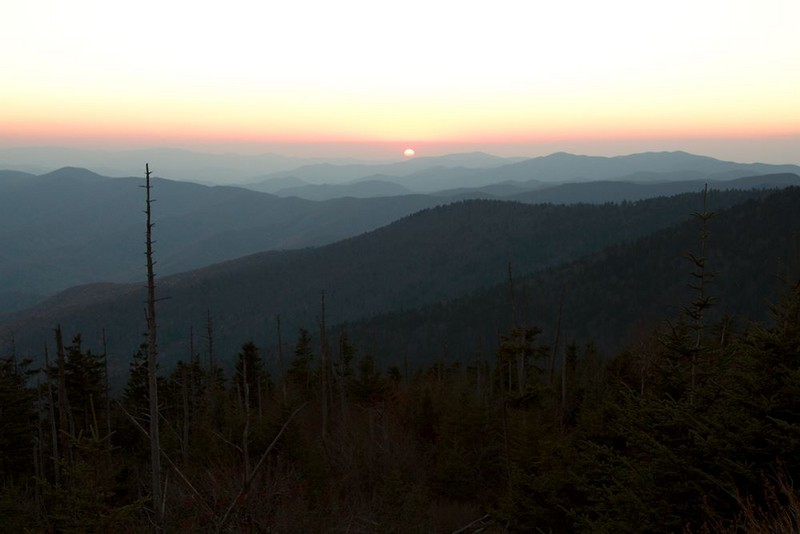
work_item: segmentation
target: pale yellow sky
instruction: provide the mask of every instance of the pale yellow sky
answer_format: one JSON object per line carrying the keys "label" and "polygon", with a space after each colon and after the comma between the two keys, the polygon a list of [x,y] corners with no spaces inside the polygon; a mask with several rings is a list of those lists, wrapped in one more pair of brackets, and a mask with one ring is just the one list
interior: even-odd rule
{"label": "pale yellow sky", "polygon": [[0,35],[0,145],[5,146],[48,144],[91,146],[269,146],[309,142],[370,144],[401,151],[405,146],[460,147],[497,152],[565,146],[606,146],[610,152],[625,153],[628,146],[684,143],[690,151],[700,142],[760,140],[769,158],[797,162],[790,149],[800,137],[800,46],[797,36],[799,0],[677,0],[669,3],[621,0],[538,2],[497,0],[493,2],[414,0],[400,2],[295,0],[283,2],[140,0],[136,2],[11,0],[4,4]]}

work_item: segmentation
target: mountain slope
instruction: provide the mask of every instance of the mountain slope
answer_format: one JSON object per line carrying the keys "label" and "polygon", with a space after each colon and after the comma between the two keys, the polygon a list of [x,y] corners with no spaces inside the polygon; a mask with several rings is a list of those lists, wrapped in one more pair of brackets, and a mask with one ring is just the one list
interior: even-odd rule
{"label": "mountain slope", "polygon": [[[480,189],[457,189],[438,196],[407,195],[369,198],[339,198],[318,203],[296,198],[284,198],[233,187],[209,187],[196,184],[155,179],[155,220],[159,230],[159,275],[175,273],[265,250],[296,248],[329,243],[368,231],[421,209],[456,200],[493,197],[510,194],[522,187],[537,189],[505,198],[529,202],[595,202],[632,200],[703,188],[701,182],[636,183],[600,182],[547,186],[540,182],[509,182]],[[123,282],[142,279],[141,260],[141,180],[136,178],[107,178],[84,169],[66,168],[39,177],[11,171],[0,172],[0,311],[19,309],[66,287],[98,281]],[[333,186],[314,186],[324,195],[369,196],[403,192],[402,186],[364,182]],[[787,174],[748,178],[718,184],[722,187],[747,187],[797,183],[796,176]]]}
{"label": "mountain slope", "polygon": [[[506,278],[509,265],[520,274],[563,263],[616,243],[632,240],[685,219],[701,204],[697,193],[620,205],[541,206],[499,201],[471,201],[428,209],[371,232],[320,248],[260,253],[202,269],[159,278],[158,293],[165,300],[159,304],[160,341],[166,365],[184,356],[189,326],[201,327],[210,311],[217,331],[215,344],[226,359],[245,340],[251,338],[260,343],[273,337],[275,316],[279,314],[290,337],[299,326],[315,328],[321,293],[325,291],[328,322],[349,321],[392,310],[410,309],[462,295]],[[20,350],[39,351],[55,324],[61,324],[66,332],[82,332],[89,346],[105,328],[111,350],[122,363],[141,341],[143,285],[84,287],[56,297],[32,309],[4,318],[2,330],[13,335]],[[710,193],[714,206],[729,206],[767,193],[752,191]],[[120,363],[119,373],[128,369]]]}
{"label": "mountain slope", "polygon": [[[70,286],[102,280],[120,282],[142,279],[141,263],[143,216],[142,180],[135,178],[106,178],[84,169],[66,168],[41,176],[5,172],[0,177],[0,293],[19,292],[46,295]],[[364,232],[421,209],[441,203],[438,199],[416,196],[369,200],[343,199],[327,202],[313,202],[295,198],[283,198],[232,187],[209,187],[191,183],[155,179],[154,184],[154,218],[158,231],[159,275],[174,273],[264,250],[320,245]]]}
{"label": "mountain slope", "polygon": [[[498,342],[498,335],[509,332],[514,314],[517,321],[544,329],[538,341],[552,346],[561,309],[561,347],[571,341],[596,343],[607,354],[613,354],[657,328],[666,328],[666,320],[677,321],[694,296],[689,284],[696,283],[691,274],[695,266],[686,258],[689,252],[700,253],[700,222],[692,219],[629,243],[615,245],[575,261],[525,276],[518,276],[515,281],[516,307],[511,304],[508,283],[502,283],[444,303],[439,303],[416,310],[389,313],[331,329],[346,329],[352,343],[375,356],[385,365],[395,365],[405,360],[412,365],[428,365],[440,358],[474,364],[476,358],[492,359]],[[715,302],[705,318],[708,325],[728,313],[739,320],[765,320],[766,302],[776,302],[781,277],[793,266],[797,277],[797,241],[800,234],[800,219],[796,214],[800,199],[800,188],[794,187],[726,209],[710,199],[708,208],[716,213],[709,223],[707,266],[714,275],[706,290]]]}

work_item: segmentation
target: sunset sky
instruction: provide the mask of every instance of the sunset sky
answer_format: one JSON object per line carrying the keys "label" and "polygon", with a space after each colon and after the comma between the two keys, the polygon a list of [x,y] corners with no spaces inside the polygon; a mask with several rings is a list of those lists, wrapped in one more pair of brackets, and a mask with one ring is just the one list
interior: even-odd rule
{"label": "sunset sky", "polygon": [[340,151],[343,157],[401,157],[405,147],[429,156],[450,151],[480,150],[501,155],[539,155],[559,150],[610,155],[646,150],[685,150],[732,159],[800,164],[800,0],[677,0],[657,3],[635,0],[518,2],[305,0],[275,2],[143,0],[122,3],[103,0],[11,0],[4,3],[0,28],[0,147],[51,145],[110,148],[166,146],[251,151]]}

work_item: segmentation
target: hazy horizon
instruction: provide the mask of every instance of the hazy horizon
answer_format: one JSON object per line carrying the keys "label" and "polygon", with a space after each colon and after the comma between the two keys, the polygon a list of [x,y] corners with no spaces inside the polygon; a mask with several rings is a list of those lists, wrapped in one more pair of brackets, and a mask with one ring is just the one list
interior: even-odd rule
{"label": "hazy horizon", "polygon": [[561,152],[585,156],[614,157],[646,152],[683,152],[741,163],[800,164],[800,136],[774,136],[755,138],[640,139],[605,139],[523,144],[446,142],[428,143],[278,143],[108,143],[45,142],[17,143],[3,142],[0,133],[0,166],[4,163],[2,155],[14,154],[18,159],[39,150],[60,151],[67,153],[92,152],[113,154],[144,151],[174,150],[213,156],[278,156],[294,159],[373,163],[386,163],[410,160],[402,151],[411,147],[415,152],[414,158],[436,157],[477,152],[504,158],[535,158]]}
{"label": "hazy horizon", "polygon": [[120,5],[85,2],[63,4],[34,0],[12,0],[4,13],[5,30],[0,37],[4,78],[0,102],[0,147],[44,145],[110,149],[172,147],[215,152],[279,153],[287,156],[400,160],[405,149],[413,148],[419,157],[477,150],[502,156],[536,157],[555,152],[610,156],[648,151],[682,150],[728,160],[773,163],[797,163],[800,138],[800,49],[794,39],[800,3],[784,0],[745,2],[680,0],[666,7],[629,0],[532,5],[502,0],[488,8],[451,3],[411,0],[395,6],[350,0],[333,4],[316,0],[257,5],[236,0],[220,9],[144,0],[129,10]]}

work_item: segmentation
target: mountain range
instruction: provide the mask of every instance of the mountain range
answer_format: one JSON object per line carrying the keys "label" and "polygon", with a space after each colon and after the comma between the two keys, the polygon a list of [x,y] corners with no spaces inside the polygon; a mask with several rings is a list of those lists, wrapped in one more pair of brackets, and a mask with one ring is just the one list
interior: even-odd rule
{"label": "mountain range", "polygon": [[[378,166],[359,164],[302,166],[267,181],[281,186],[274,195],[241,187],[211,186],[159,178],[154,180],[157,274],[162,303],[164,365],[185,356],[188,327],[200,328],[208,314],[213,318],[221,351],[231,352],[248,337],[269,345],[276,316],[281,316],[289,338],[298,327],[313,328],[319,318],[321,294],[325,293],[328,324],[349,322],[366,345],[375,344],[360,325],[374,317],[417,317],[418,310],[478,292],[503,281],[510,265],[518,277],[536,277],[560,268],[583,273],[574,263],[660,232],[676,232],[685,243],[688,230],[674,230],[700,208],[699,191],[709,183],[715,211],[765,202],[772,188],[800,185],[800,166],[731,163],[678,152],[599,158],[561,154],[512,162],[482,154],[457,155]],[[110,178],[82,168],[66,167],[40,176],[18,170],[0,170],[0,334],[22,350],[39,351],[56,323],[95,342],[104,329],[118,361],[125,362],[140,340],[144,273],[143,178]],[[337,168],[350,182],[312,184],[303,179],[329,168]],[[761,228],[758,216],[748,216],[752,232],[772,232],[768,237],[754,237],[761,244],[786,238],[774,229]],[[388,338],[405,330],[397,326],[366,329],[374,333],[386,330]],[[779,211],[789,232],[795,232],[796,217]],[[525,282],[555,292],[555,281]],[[584,272],[569,288],[597,278]],[[671,258],[680,256],[675,247],[661,251]],[[602,339],[602,329],[593,328],[587,335]],[[600,324],[593,315],[585,317],[585,325]],[[611,269],[593,259],[599,272]],[[644,287],[635,276],[630,287]],[[428,328],[426,319],[412,329]],[[418,332],[407,334],[409,339],[421,339]],[[619,331],[609,327],[606,333],[612,337]],[[378,170],[395,174],[367,174]]]}
{"label": "mountain range", "polygon": [[[529,203],[620,202],[700,190],[706,182],[718,188],[774,187],[800,183],[798,167],[755,164],[738,164],[682,153],[652,153],[612,158],[598,158],[560,154],[511,163],[502,158],[476,153],[421,159],[381,166],[359,165],[299,167],[298,173],[335,169],[352,176],[378,170],[408,173],[399,177],[383,174],[372,180],[362,176],[348,183],[311,184],[289,177],[274,178],[270,183],[283,185],[274,195],[231,186],[212,186],[162,179],[154,181],[157,201],[154,217],[159,231],[159,275],[168,275],[262,251],[319,246],[366,232],[423,209],[464,199],[502,199]],[[0,172],[0,312],[22,309],[68,287],[95,282],[126,282],[141,280],[141,178],[108,178],[82,168],[67,167],[39,176],[12,169]],[[586,178],[592,181],[553,182],[564,177]],[[606,179],[609,174],[630,172],[613,180]],[[412,190],[427,190],[427,194],[412,194]]]}
{"label": "mountain range", "polygon": [[[234,354],[240,344],[249,339],[266,346],[274,343],[277,316],[281,316],[286,338],[290,340],[300,326],[315,330],[321,314],[321,299],[324,291],[328,324],[358,321],[380,314],[408,311],[462,297],[505,280],[510,266],[520,277],[560,266],[594,254],[608,255],[607,247],[626,247],[636,240],[684,222],[703,204],[699,192],[621,204],[533,205],[500,201],[473,200],[427,209],[365,234],[321,247],[261,253],[196,270],[158,278],[158,292],[163,301],[159,303],[160,346],[165,367],[187,356],[190,328],[200,332],[209,314],[214,323],[215,345],[220,354]],[[34,307],[0,319],[1,331],[14,338],[18,350],[39,350],[49,339],[52,328],[59,323],[67,333],[82,333],[89,347],[98,345],[101,334],[106,334],[118,380],[127,370],[126,363],[142,338],[144,289],[143,284],[95,284],[70,289]],[[708,202],[718,210],[768,197],[769,191],[749,190],[745,191],[713,191]],[[697,240],[689,238],[662,253],[678,259]],[[633,272],[625,283],[639,287],[647,273]],[[489,318],[498,312],[478,306],[472,312]],[[759,230],[758,219],[745,222]],[[595,282],[604,274],[592,273]],[[620,275],[604,272],[612,280]],[[381,330],[371,329],[379,337]]]}
{"label": "mountain range", "polygon": [[[141,279],[143,233],[141,224],[143,203],[141,178],[106,178],[84,169],[64,168],[49,174],[37,176],[11,171],[0,171],[0,301],[7,309],[35,302],[45,296],[75,285],[99,281],[126,282]],[[314,202],[293,198],[284,199],[239,188],[220,186],[213,187],[155,178],[154,219],[158,232],[159,275],[166,275],[265,250],[295,248],[325,244],[370,230],[416,211],[441,203],[441,199],[417,195],[363,200],[344,198],[323,202]]]}
{"label": "mountain range", "polygon": [[361,177],[390,170],[392,175],[401,175],[436,166],[490,167],[520,160],[524,158],[506,158],[480,153],[454,154],[435,157],[423,157],[391,162],[365,161],[347,158],[293,157],[272,153],[250,154],[222,153],[209,153],[183,149],[161,148],[126,150],[93,150],[57,147],[24,147],[20,148],[0,148],[0,169],[12,169],[34,174],[46,174],[66,166],[89,168],[100,174],[116,177],[140,176],[144,162],[151,162],[155,176],[210,185],[228,185],[257,182],[265,178],[285,175],[296,171],[306,177],[313,176],[312,183],[337,183],[354,176]]}
{"label": "mountain range", "polygon": [[[427,158],[388,165],[354,165],[348,166],[314,165],[264,176],[255,182],[241,184],[246,187],[279,195],[318,199],[329,198],[321,195],[315,184],[345,185],[351,188],[362,181],[377,181],[396,184],[412,192],[429,194],[443,191],[469,188],[472,194],[494,194],[489,188],[495,188],[499,184],[507,184],[516,188],[515,192],[525,192],[560,183],[608,180],[642,183],[652,183],[693,180],[724,181],[750,176],[777,173],[800,174],[800,165],[745,164],[729,162],[682,152],[652,152],[626,156],[608,157],[582,156],[560,153],[547,156],[521,160],[490,158],[480,153],[464,155],[460,158]],[[351,189],[332,187],[329,194],[350,194]],[[420,169],[419,161],[426,165]]]}
{"label": "mountain range", "polygon": [[123,150],[93,150],[58,147],[24,147],[0,149],[0,169],[14,169],[34,174],[45,174],[66,166],[89,168],[100,174],[117,177],[141,175],[144,162],[153,162],[156,176],[199,183],[226,185],[248,180],[265,172],[276,172],[318,163],[351,164],[356,160],[336,158],[300,158],[271,153],[254,154],[210,153],[182,149],[162,148]]}

